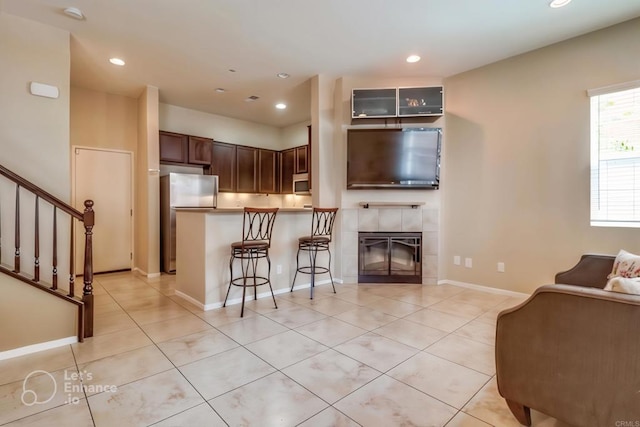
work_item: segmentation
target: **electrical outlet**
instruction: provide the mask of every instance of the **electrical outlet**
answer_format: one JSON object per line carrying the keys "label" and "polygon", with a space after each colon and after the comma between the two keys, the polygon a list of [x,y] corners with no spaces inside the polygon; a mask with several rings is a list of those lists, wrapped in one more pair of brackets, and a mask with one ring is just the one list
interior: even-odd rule
{"label": "electrical outlet", "polygon": [[277,265],[276,268],[276,274],[282,274],[282,265]]}
{"label": "electrical outlet", "polygon": [[498,262],[497,265],[497,271],[502,273],[505,272],[505,263],[503,262]]}
{"label": "electrical outlet", "polygon": [[465,267],[468,268],[472,268],[472,258],[465,258]]}
{"label": "electrical outlet", "polygon": [[461,265],[461,257],[458,255],[457,255],[453,257],[453,261],[454,265]]}

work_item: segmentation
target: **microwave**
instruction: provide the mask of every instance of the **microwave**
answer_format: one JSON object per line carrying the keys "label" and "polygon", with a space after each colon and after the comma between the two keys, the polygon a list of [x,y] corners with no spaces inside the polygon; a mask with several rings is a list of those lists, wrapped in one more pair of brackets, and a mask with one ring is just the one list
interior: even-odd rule
{"label": "microwave", "polygon": [[309,180],[308,173],[304,173],[302,174],[293,174],[293,193],[299,195],[310,195]]}

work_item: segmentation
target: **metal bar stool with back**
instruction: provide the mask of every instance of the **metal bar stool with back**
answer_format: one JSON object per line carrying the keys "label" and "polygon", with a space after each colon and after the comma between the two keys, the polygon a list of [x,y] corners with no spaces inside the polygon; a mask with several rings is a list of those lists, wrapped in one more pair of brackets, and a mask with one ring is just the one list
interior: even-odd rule
{"label": "metal bar stool with back", "polygon": [[[231,243],[231,255],[229,263],[230,275],[230,281],[223,306],[225,308],[231,286],[238,286],[243,288],[242,298],[241,317],[243,317],[246,291],[247,287],[254,287],[254,298],[257,299],[257,287],[265,284],[269,285],[275,308],[278,309],[270,280],[271,262],[269,256],[269,251],[273,226],[278,208],[256,208],[244,207],[242,241]],[[258,261],[264,257],[267,261],[267,276],[259,276],[257,272],[258,268]],[[242,276],[233,278],[233,264],[236,259],[240,260]]]}
{"label": "metal bar stool with back", "polygon": [[[311,235],[298,238],[298,250],[296,256],[296,269],[291,288],[292,293],[298,272],[311,275],[310,288],[310,299],[313,299],[315,283],[315,275],[325,273],[329,274],[334,293],[336,293],[331,271],[331,253],[329,248],[332,237],[332,231],[338,208],[324,208],[314,207],[312,216]],[[318,252],[328,252],[328,266],[318,266],[316,261]],[[309,266],[299,266],[299,256],[301,251],[306,251],[309,256]]]}

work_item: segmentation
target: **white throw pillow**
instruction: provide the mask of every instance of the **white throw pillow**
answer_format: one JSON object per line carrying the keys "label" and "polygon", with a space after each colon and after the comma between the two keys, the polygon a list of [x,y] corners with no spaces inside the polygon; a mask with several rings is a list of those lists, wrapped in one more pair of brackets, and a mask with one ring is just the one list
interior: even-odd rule
{"label": "white throw pillow", "polygon": [[640,295],[640,278],[633,278],[615,277],[610,279],[604,289],[610,291]]}
{"label": "white throw pillow", "polygon": [[640,277],[640,256],[628,252],[624,250],[620,250],[614,262],[612,272],[609,274],[608,279],[616,277],[633,278]]}

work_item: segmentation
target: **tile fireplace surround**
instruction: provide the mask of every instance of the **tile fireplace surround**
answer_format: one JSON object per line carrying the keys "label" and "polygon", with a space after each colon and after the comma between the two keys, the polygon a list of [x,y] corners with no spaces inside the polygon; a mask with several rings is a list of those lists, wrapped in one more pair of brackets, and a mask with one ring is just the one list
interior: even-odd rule
{"label": "tile fireplace surround", "polygon": [[422,284],[437,284],[438,252],[439,208],[425,206],[421,208],[389,208],[385,207],[377,208],[357,208],[341,210],[341,227],[342,251],[340,260],[343,282],[348,283],[358,283],[358,247],[359,243],[358,232],[422,232]]}

